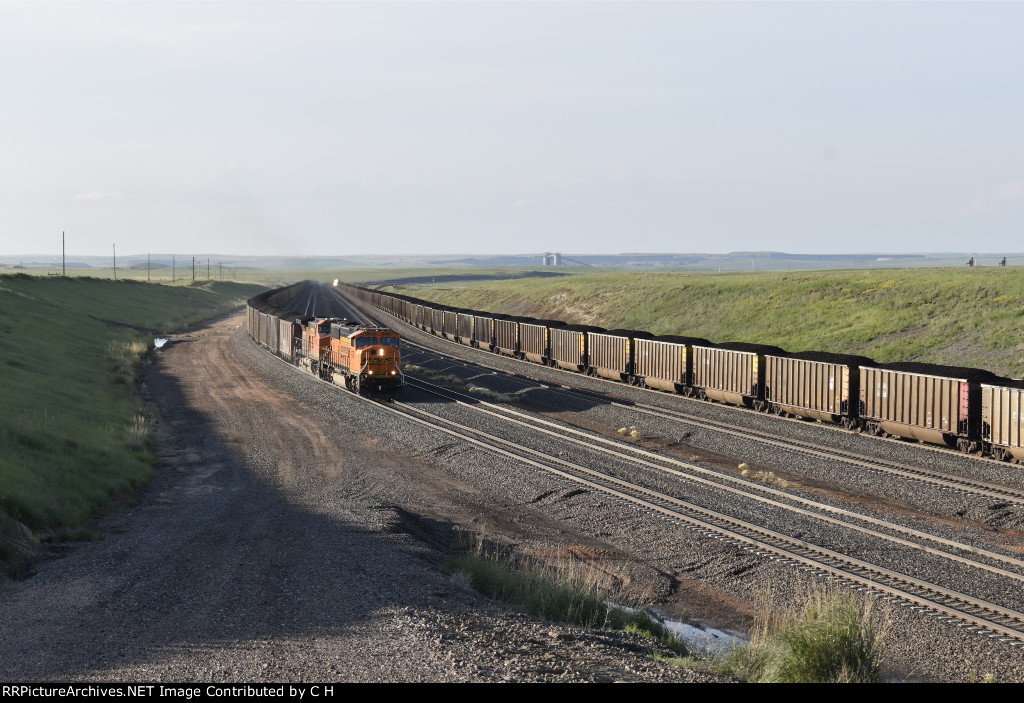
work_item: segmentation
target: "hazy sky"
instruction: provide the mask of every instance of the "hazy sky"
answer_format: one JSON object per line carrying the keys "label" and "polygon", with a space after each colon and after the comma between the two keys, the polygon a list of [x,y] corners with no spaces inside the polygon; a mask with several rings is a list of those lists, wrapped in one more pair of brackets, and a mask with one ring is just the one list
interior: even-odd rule
{"label": "hazy sky", "polygon": [[60,230],[67,230],[69,254],[141,253],[318,254],[702,251],[776,250],[809,252],[1024,251],[1024,2],[939,2],[632,2],[24,3],[0,3],[0,254],[59,252]]}

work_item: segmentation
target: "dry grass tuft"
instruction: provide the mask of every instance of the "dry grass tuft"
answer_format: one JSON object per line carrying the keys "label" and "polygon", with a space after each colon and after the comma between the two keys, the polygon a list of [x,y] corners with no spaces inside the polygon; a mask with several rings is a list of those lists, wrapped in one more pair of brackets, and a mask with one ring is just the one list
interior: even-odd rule
{"label": "dry grass tuft", "polygon": [[765,596],[764,614],[757,622],[749,645],[729,652],[723,659],[723,668],[737,676],[750,682],[811,683],[877,682],[884,681],[883,659],[885,635],[889,625],[877,614],[873,599],[862,600],[833,589],[817,589],[809,592],[801,603],[779,611],[770,596]]}

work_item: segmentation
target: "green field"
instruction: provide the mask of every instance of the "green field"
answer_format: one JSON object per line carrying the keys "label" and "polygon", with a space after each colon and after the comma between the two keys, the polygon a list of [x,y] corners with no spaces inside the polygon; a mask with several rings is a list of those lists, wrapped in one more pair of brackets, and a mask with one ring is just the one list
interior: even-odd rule
{"label": "green field", "polygon": [[772,344],[791,351],[819,350],[867,355],[881,362],[910,360],[985,368],[1002,375],[1024,377],[1024,270],[1017,268],[980,268],[966,269],[886,270],[875,269],[823,272],[730,274],[628,273],[581,275],[560,279],[527,279],[467,285],[410,285],[387,289],[453,306],[615,328],[643,329],[655,333],[704,337],[714,342],[739,341]]}
{"label": "green field", "polygon": [[134,282],[81,278],[55,278],[0,274],[0,372],[2,380],[0,422],[0,563],[9,559],[26,546],[24,525],[37,537],[74,537],[115,498],[149,478],[151,462],[147,425],[136,390],[135,376],[141,355],[152,347],[155,332],[169,333],[237,307],[263,287],[228,282],[176,287]]}
{"label": "green field", "polygon": [[[205,261],[201,267],[197,266],[195,282],[192,276],[191,264],[185,268],[180,266],[175,270],[168,266],[155,267],[150,271],[138,265],[117,269],[117,280],[130,280],[168,285],[190,285],[209,281],[251,283],[274,287],[305,280],[329,282],[336,278],[345,282],[373,284],[392,282],[400,283],[415,282],[419,283],[518,279],[525,277],[546,277],[557,278],[595,272],[593,267],[571,266],[550,267],[518,266],[446,266],[410,268],[401,267],[315,269],[261,268],[238,266],[226,266],[220,271],[215,261],[208,270]],[[71,268],[66,271],[67,277],[88,277],[114,280],[113,268]],[[43,277],[57,277],[62,269],[37,267],[16,270],[0,265],[0,274],[15,273]],[[625,270],[613,268],[602,268],[603,272]]]}

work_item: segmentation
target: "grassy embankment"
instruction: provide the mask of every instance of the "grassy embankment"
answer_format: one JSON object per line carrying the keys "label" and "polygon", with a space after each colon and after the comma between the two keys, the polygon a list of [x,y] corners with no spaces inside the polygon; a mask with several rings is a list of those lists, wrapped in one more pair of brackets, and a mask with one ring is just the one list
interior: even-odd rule
{"label": "grassy embankment", "polygon": [[825,272],[686,275],[643,273],[579,275],[557,280],[527,279],[460,286],[403,286],[398,292],[448,305],[614,328],[644,329],[656,334],[676,334],[703,337],[716,342],[739,341],[772,344],[791,351],[817,350],[862,354],[881,362],[912,361],[979,367],[1014,377],[1024,376],[1024,271],[1014,268],[914,270],[862,270]]}
{"label": "grassy embankment", "polygon": [[172,332],[234,308],[263,288],[233,283],[209,283],[198,287],[148,285],[143,283],[79,278],[52,278],[4,275],[0,277],[0,377],[3,381],[0,408],[0,573],[41,538],[70,539],[88,537],[88,521],[109,506],[113,498],[144,482],[150,474],[151,460],[147,426],[136,391],[136,373],[142,354],[153,346],[153,332]]}
{"label": "grassy embankment", "polygon": [[[749,642],[717,655],[691,650],[645,609],[648,594],[633,592],[624,582],[584,559],[573,559],[570,554],[545,559],[485,545],[476,539],[458,549],[444,570],[483,594],[535,617],[588,628],[630,632],[661,643],[675,653],[667,659],[684,667],[711,671],[748,682],[829,683],[883,681],[886,675],[883,667],[887,620],[877,612],[871,599],[864,600],[832,589],[816,589],[788,608],[764,607]],[[652,649],[659,659],[666,656]]]}

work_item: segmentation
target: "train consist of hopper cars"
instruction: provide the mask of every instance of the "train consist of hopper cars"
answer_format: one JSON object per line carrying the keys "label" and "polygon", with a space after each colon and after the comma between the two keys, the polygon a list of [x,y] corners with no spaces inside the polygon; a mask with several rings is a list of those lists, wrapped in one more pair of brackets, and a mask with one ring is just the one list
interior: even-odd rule
{"label": "train consist of hopper cars", "polygon": [[772,346],[741,343],[715,344],[700,338],[655,336],[643,331],[612,330],[453,308],[403,296],[342,284],[347,293],[428,333],[489,352],[654,389],[841,425],[847,429],[944,445],[1005,460],[1024,461],[1024,383],[1002,378],[985,370],[914,363],[881,364],[865,357],[817,352],[790,353]]}

